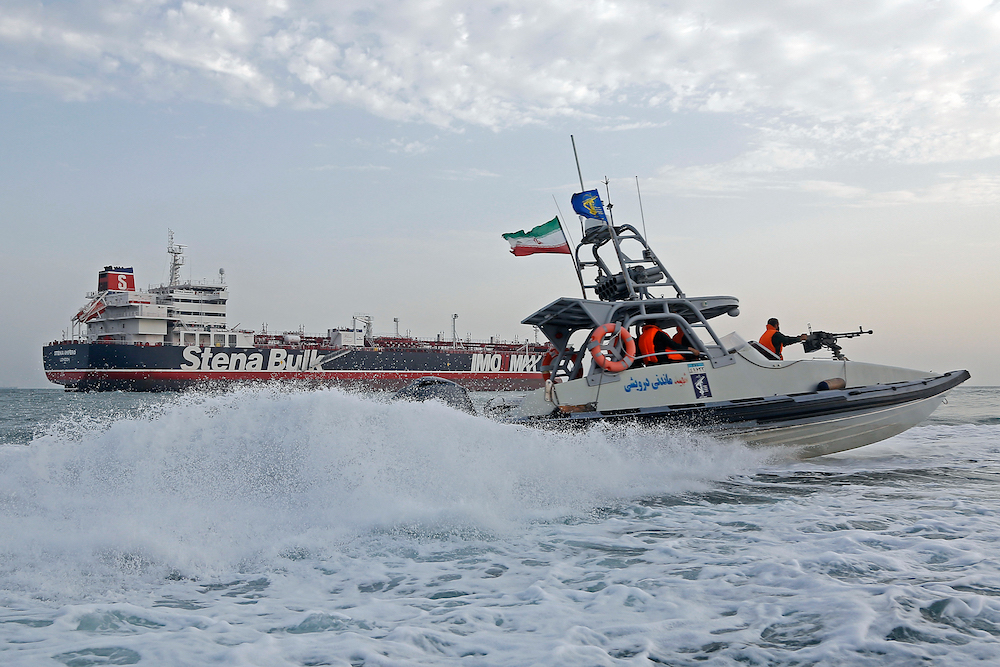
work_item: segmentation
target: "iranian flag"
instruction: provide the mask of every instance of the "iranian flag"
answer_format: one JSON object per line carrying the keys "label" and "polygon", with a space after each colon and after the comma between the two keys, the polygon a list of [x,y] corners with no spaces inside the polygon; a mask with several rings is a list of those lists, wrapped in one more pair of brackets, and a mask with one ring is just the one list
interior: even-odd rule
{"label": "iranian flag", "polygon": [[510,243],[512,253],[516,256],[524,256],[539,253],[571,254],[567,240],[561,228],[558,217],[550,221],[534,228],[527,232],[521,231],[501,235]]}

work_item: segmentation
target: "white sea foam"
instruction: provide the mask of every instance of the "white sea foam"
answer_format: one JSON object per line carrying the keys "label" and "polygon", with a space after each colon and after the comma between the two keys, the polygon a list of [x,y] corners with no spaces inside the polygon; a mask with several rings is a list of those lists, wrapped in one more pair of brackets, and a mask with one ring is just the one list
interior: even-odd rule
{"label": "white sea foam", "polygon": [[7,451],[2,482],[8,491],[5,533],[17,537],[7,542],[6,552],[19,561],[101,570],[87,555],[120,568],[140,571],[158,564],[186,577],[228,571],[258,560],[262,565],[285,550],[303,549],[324,553],[330,545],[371,530],[423,532],[482,531],[501,533],[517,531],[524,522],[585,513],[593,507],[647,494],[682,492],[751,468],[762,456],[687,433],[651,432],[556,434],[498,423],[452,410],[439,403],[390,403],[335,391],[295,392],[249,390],[160,406],[151,414],[108,421],[75,417],[58,422],[20,451]]}
{"label": "white sea foam", "polygon": [[393,404],[334,391],[286,392],[264,389],[156,400],[127,414],[94,408],[81,396],[73,419],[55,419],[26,446],[0,447],[0,664],[463,665],[725,665],[746,664],[959,665],[1000,660],[1000,492],[1000,429],[988,415],[964,423],[952,416],[856,452],[805,461],[769,459],[767,453],[671,431],[549,433],[494,423],[434,404]]}

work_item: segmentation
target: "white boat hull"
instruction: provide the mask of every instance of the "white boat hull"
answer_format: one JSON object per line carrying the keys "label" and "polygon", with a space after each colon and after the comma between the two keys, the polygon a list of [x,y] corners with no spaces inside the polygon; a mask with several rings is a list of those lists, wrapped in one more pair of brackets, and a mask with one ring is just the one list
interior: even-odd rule
{"label": "white boat hull", "polygon": [[[535,426],[562,428],[584,426],[600,422],[632,422],[644,425],[693,427],[719,437],[737,439],[751,445],[788,448],[802,458],[835,453],[871,444],[899,434],[923,421],[942,403],[948,391],[970,377],[965,370],[939,375],[928,372],[856,362],[823,360],[767,361],[753,356],[752,351],[739,350],[728,364],[716,366],[709,362],[677,363],[634,369],[612,376],[593,374],[526,395],[515,420]],[[820,389],[828,378],[846,378],[840,390]]]}
{"label": "white boat hull", "polygon": [[945,393],[901,405],[863,410],[834,417],[813,417],[769,427],[755,426],[742,430],[735,428],[729,435],[749,444],[772,447],[793,447],[797,456],[807,458],[840,452],[872,444],[899,434],[927,419],[945,398]]}

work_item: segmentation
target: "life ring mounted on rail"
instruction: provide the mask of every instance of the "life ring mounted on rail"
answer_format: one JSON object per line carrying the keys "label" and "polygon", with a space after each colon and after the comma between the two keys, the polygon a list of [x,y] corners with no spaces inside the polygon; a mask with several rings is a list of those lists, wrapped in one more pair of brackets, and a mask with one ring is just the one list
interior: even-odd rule
{"label": "life ring mounted on rail", "polygon": [[[592,332],[588,346],[595,363],[606,371],[614,373],[622,372],[629,368],[635,360],[636,352],[636,342],[628,330],[617,323],[611,322],[598,327]],[[612,341],[606,346],[603,341],[608,335],[619,339],[619,346],[614,345]],[[620,360],[612,360],[610,353],[617,350],[622,357]]]}

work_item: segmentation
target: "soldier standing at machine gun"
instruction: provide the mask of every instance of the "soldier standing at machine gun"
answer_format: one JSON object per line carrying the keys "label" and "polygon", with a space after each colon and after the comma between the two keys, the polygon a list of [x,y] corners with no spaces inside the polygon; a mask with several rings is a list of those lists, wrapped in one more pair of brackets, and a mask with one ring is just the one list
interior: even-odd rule
{"label": "soldier standing at machine gun", "polygon": [[766,332],[759,338],[759,343],[774,353],[778,358],[783,360],[782,352],[783,346],[803,342],[808,338],[807,334],[801,334],[797,337],[786,336],[779,331],[779,321],[775,318],[771,318],[767,321]]}

